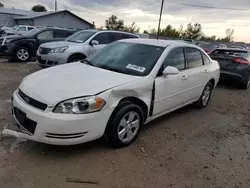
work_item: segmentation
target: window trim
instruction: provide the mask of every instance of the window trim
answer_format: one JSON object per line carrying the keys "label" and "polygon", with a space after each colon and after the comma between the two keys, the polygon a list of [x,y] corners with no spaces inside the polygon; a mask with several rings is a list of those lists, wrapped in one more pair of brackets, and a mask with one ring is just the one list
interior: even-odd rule
{"label": "window trim", "polygon": [[189,69],[198,68],[204,66],[205,65],[204,62],[203,58],[202,53],[198,48],[192,47],[184,47],[183,50],[184,48],[185,57],[186,57],[187,57],[187,54],[185,50],[186,49],[194,49],[198,51],[199,51],[199,52],[201,56],[202,62],[202,66],[192,67],[190,68],[189,65],[188,59],[186,58],[184,59],[186,59],[186,69]]}

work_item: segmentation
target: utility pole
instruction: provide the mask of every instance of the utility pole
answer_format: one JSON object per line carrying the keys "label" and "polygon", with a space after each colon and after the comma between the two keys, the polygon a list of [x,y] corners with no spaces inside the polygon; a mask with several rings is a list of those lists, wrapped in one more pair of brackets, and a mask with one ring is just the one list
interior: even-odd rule
{"label": "utility pole", "polygon": [[158,41],[160,29],[161,21],[162,13],[164,2],[164,0],[162,0],[160,14],[158,26],[157,39]]}

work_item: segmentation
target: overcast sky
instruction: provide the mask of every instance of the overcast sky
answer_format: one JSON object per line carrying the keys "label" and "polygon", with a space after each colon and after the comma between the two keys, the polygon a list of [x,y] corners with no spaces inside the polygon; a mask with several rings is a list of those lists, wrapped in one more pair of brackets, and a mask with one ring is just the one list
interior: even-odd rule
{"label": "overcast sky", "polygon": [[[250,0],[211,0],[207,1],[201,0],[165,0],[162,21],[162,28],[169,24],[173,25],[177,29],[181,24],[185,27],[187,23],[191,22],[193,23],[198,22],[202,24],[203,32],[207,35],[215,35],[221,37],[225,37],[225,31],[227,28],[231,28],[235,29],[234,39],[238,41],[243,40],[250,43]],[[134,22],[141,28],[141,32],[145,29],[157,28],[159,14],[161,2],[161,0],[58,0],[58,9],[61,10],[65,9],[69,10],[90,22],[95,22],[96,27],[104,26],[105,19],[106,19],[113,14],[118,16],[118,18],[123,19],[126,25],[128,25]],[[44,4],[49,11],[54,9],[54,0],[0,0],[7,8],[15,7],[16,8],[30,10],[33,5],[38,4]],[[221,7],[234,9],[238,10],[210,9],[184,5],[185,4],[199,5],[209,7]],[[246,9],[248,11],[242,10],[238,9]]]}

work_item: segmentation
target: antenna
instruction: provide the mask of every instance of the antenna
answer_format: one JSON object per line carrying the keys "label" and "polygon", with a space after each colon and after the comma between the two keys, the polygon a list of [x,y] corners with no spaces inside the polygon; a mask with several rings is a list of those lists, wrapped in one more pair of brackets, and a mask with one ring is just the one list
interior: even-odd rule
{"label": "antenna", "polygon": [[57,0],[55,0],[55,11],[57,11]]}

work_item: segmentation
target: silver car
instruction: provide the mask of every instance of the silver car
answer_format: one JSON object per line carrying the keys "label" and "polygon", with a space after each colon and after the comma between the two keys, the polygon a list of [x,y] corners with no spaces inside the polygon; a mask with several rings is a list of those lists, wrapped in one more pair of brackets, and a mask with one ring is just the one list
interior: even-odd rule
{"label": "silver car", "polygon": [[67,63],[74,62],[84,59],[91,54],[100,49],[104,47],[108,44],[115,41],[128,38],[139,38],[139,36],[131,33],[116,31],[112,31],[104,30],[106,31],[90,30],[84,30],[76,33],[70,36],[63,41],[59,42],[53,42],[42,44],[39,48],[37,52],[37,59],[39,66],[43,68]]}

